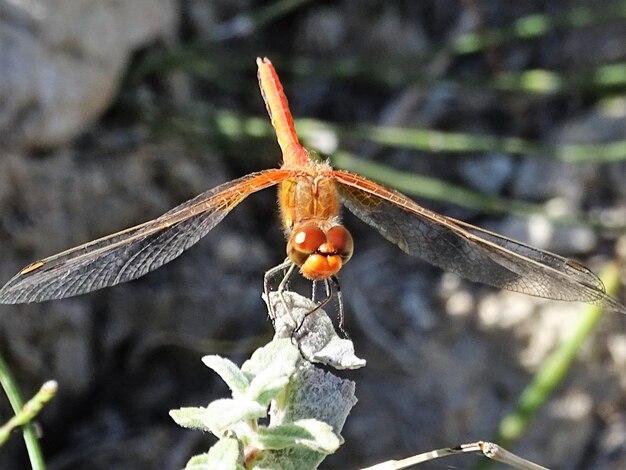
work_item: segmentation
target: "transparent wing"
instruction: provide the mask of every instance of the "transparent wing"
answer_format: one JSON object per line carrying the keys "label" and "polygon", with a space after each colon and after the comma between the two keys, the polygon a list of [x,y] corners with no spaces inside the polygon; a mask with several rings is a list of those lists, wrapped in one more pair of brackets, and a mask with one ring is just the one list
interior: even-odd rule
{"label": "transparent wing", "polygon": [[36,262],[23,269],[0,290],[0,303],[28,303],[74,296],[135,279],[174,259],[204,236],[214,227],[238,204],[250,194],[278,183],[289,175],[288,170],[272,169],[248,175],[226,183],[207,191],[167,212],[156,219],[88,243]]}
{"label": "transparent wing", "polygon": [[343,201],[350,211],[362,220],[376,229],[387,239],[397,245],[408,254],[419,257],[436,266],[458,274],[467,279],[501,288],[536,296],[559,300],[587,302],[626,313],[626,307],[607,295],[602,281],[587,268],[574,261],[521,243],[457,220],[446,217],[426,209],[399,193],[385,188],[363,177],[344,171],[334,171]]}

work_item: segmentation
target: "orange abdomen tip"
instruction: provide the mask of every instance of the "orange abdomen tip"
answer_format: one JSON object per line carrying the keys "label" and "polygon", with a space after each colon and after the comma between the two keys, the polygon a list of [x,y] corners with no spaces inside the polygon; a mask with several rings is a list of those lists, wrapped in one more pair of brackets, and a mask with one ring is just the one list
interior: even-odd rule
{"label": "orange abdomen tip", "polygon": [[293,118],[290,111],[287,99],[284,93],[282,85],[270,60],[266,58],[257,58],[258,74],[259,85],[272,125],[275,130],[278,142],[281,148],[284,164],[288,166],[302,165],[307,163],[310,158],[308,152],[302,147],[296,134]]}

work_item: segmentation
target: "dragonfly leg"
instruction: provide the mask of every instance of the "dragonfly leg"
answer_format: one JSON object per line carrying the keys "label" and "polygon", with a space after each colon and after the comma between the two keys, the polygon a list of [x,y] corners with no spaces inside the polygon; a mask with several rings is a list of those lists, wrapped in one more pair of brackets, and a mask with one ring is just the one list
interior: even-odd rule
{"label": "dragonfly leg", "polygon": [[329,303],[333,296],[333,294],[330,282],[328,279],[324,279],[324,284],[326,295],[326,297],[316,304],[314,308],[309,311],[305,313],[297,327],[294,330],[292,334],[292,340],[297,340],[296,336],[303,325],[306,319],[312,314],[316,312],[324,307]]}
{"label": "dragonfly leg", "polygon": [[278,287],[277,292],[279,295],[282,304],[286,312],[290,312],[288,307],[284,296],[284,292],[288,290],[289,281],[295,269],[296,265],[290,261],[286,261],[285,263],[289,263],[289,266]]}
{"label": "dragonfly leg", "polygon": [[272,280],[282,271],[288,270],[283,276],[277,290],[282,304],[286,312],[288,310],[283,293],[288,287],[288,282],[293,272],[295,266],[288,258],[285,261],[265,272],[264,277],[264,293],[268,302],[270,317],[273,323],[277,315],[269,299],[270,299],[269,295],[272,290],[271,285]]}
{"label": "dragonfly leg", "polygon": [[344,338],[349,340],[350,337],[345,328],[345,315],[343,301],[343,296],[338,278],[334,274],[330,279],[334,286],[337,298],[338,305],[338,309],[339,329]]}

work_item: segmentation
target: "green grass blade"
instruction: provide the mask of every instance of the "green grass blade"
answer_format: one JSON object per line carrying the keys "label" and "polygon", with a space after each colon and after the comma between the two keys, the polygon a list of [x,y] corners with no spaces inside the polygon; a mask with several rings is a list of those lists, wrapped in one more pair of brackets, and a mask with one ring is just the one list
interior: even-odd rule
{"label": "green grass blade", "polygon": [[383,184],[394,188],[408,195],[423,197],[433,200],[449,202],[464,207],[491,213],[499,213],[504,212],[522,215],[539,214],[546,214],[542,205],[510,200],[496,196],[482,194],[435,178],[394,169],[389,166],[358,158],[347,152],[339,151],[333,154],[332,159],[333,164],[341,168],[358,173],[375,180]]}
{"label": "green grass blade", "polygon": [[559,15],[533,14],[519,18],[511,25],[502,28],[492,29],[483,32],[469,33],[462,35],[454,41],[450,48],[453,53],[458,55],[474,53],[496,46],[522,39],[530,39],[537,38],[557,29],[569,29],[587,27],[611,21],[618,21],[626,17],[626,1],[620,1],[606,4],[601,8],[578,7],[565,11]]}
{"label": "green grass blade", "polygon": [[299,119],[295,121],[300,134],[304,139],[314,136],[315,132],[324,131],[332,132],[338,135],[366,140],[382,145],[394,148],[405,148],[436,153],[440,152],[455,153],[487,153],[500,152],[516,155],[550,158],[572,163],[602,163],[626,160],[626,140],[622,140],[598,144],[581,144],[547,145],[516,137],[485,135],[443,131],[421,128],[414,129],[383,126],[368,126],[346,127],[312,119]]}
{"label": "green grass blade", "polygon": [[[496,441],[504,447],[510,446],[521,437],[532,421],[536,413],[551,396],[554,391],[567,375],[581,348],[593,333],[604,311],[601,307],[586,305],[584,309],[584,313],[571,337],[555,349],[537,372],[531,382],[522,393],[513,411],[502,420]],[[610,295],[616,292],[619,285],[619,268],[613,263],[606,266],[600,275]]]}

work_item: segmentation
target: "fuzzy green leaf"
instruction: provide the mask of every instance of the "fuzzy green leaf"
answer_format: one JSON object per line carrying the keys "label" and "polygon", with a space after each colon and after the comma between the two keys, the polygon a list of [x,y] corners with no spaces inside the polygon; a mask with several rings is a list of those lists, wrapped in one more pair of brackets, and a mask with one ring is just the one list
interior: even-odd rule
{"label": "fuzzy green leaf", "polygon": [[285,338],[283,339],[274,340],[267,345],[256,350],[253,354],[250,359],[243,364],[241,370],[251,381],[256,376],[263,372],[274,371],[276,376],[282,375],[289,376],[293,373],[300,358],[300,354],[298,350],[292,343],[290,339]]}
{"label": "fuzzy green leaf", "polygon": [[255,462],[254,470],[316,470],[327,455],[301,447],[299,448],[292,448],[268,452],[264,452]]}
{"label": "fuzzy green leaf", "polygon": [[314,451],[326,454],[332,453],[340,446],[340,441],[333,431],[332,427],[325,423],[314,419],[302,419],[292,423],[269,427],[260,427],[258,430],[258,444],[260,448],[275,450],[285,449],[295,447],[305,447]]}
{"label": "fuzzy green leaf", "polygon": [[239,463],[241,456],[237,439],[227,438],[219,441],[206,453],[194,456],[190,459],[185,467],[185,470],[222,470],[226,469],[243,470],[243,466]]}
{"label": "fuzzy green leaf", "polygon": [[212,467],[209,466],[209,456],[208,452],[203,454],[200,454],[192,457],[187,463],[184,470],[208,470]]}
{"label": "fuzzy green leaf", "polygon": [[211,470],[234,469],[238,467],[241,456],[238,440],[231,438],[222,439],[212,446],[208,454],[208,465],[206,470]]}
{"label": "fuzzy green leaf", "polygon": [[181,409],[170,410],[169,414],[172,418],[179,426],[187,428],[196,429],[204,431],[210,431],[206,423],[206,417],[207,409],[200,407],[186,407]]}
{"label": "fuzzy green leaf", "polygon": [[267,407],[259,404],[254,401],[243,399],[221,399],[212,402],[208,405],[204,414],[206,424],[212,433],[219,437],[223,436],[224,432],[236,424],[241,421],[254,420],[267,416]]}
{"label": "fuzzy green leaf", "polygon": [[262,405],[266,406],[289,384],[289,376],[282,373],[276,375],[276,370],[270,370],[259,374],[253,379],[247,391],[247,396],[248,398],[257,402]]}
{"label": "fuzzy green leaf", "polygon": [[204,364],[216,372],[224,381],[228,386],[232,392],[234,397],[236,397],[244,395],[249,385],[249,380],[233,362],[225,358],[215,355],[203,356],[202,360]]}
{"label": "fuzzy green leaf", "polygon": [[365,361],[357,357],[354,352],[354,346],[352,342],[339,336],[335,330],[333,323],[325,311],[309,298],[303,297],[293,292],[271,292],[266,300],[274,313],[274,326],[276,330],[275,338],[289,339],[289,344],[293,343],[294,328],[298,325],[297,342],[297,347],[302,356],[310,362],[325,364],[337,369],[355,369],[365,366]]}

